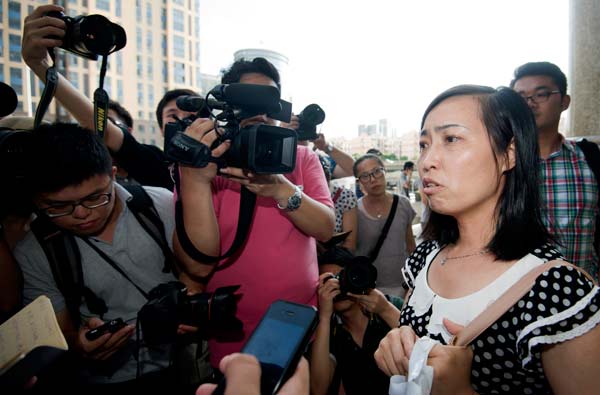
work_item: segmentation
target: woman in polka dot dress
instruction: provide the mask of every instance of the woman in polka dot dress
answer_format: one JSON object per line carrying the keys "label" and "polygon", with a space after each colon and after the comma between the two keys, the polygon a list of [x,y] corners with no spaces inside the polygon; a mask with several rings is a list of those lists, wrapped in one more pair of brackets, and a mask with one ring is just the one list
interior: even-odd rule
{"label": "woman in polka dot dress", "polygon": [[561,259],[539,217],[538,174],[538,148],[535,121],[525,101],[511,89],[464,85],[445,91],[431,103],[424,115],[420,140],[421,153],[418,168],[432,212],[424,233],[425,240],[407,260],[403,274],[412,291],[402,310],[399,328],[392,330],[382,341],[375,355],[379,367],[389,375],[406,373],[412,348],[417,337],[428,336],[440,342],[429,354],[428,364],[434,367],[433,394],[495,394],[499,393],[550,394],[599,394],[598,375],[600,368],[600,289],[581,272],[567,265],[558,265],[539,276],[531,290],[472,342],[468,348],[448,346],[452,336],[471,321],[531,269],[550,260]]}

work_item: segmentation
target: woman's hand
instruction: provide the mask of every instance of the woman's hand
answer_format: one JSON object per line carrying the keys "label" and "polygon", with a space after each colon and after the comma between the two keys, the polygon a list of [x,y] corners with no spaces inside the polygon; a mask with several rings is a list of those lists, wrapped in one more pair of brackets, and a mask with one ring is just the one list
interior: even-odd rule
{"label": "woman's hand", "polygon": [[[193,138],[199,142],[209,147],[220,137],[214,127],[214,122],[206,118],[197,118],[184,132],[185,134]],[[182,174],[192,173],[194,178],[206,184],[210,184],[217,174],[217,165],[213,162],[209,162],[208,165],[202,168],[194,168],[187,166],[179,166]],[[226,140],[211,151],[211,156],[215,158],[221,157],[230,147],[230,141]]]}
{"label": "woman's hand", "polygon": [[333,277],[333,273],[322,273],[319,278],[319,283],[317,288],[318,298],[318,309],[321,320],[329,319],[333,313],[333,301],[336,296],[340,294],[340,289],[339,280]]}
{"label": "woman's hand", "polygon": [[295,188],[291,182],[281,174],[255,174],[247,170],[231,167],[221,169],[221,173],[233,181],[245,186],[249,190],[259,196],[272,198],[278,202],[281,206],[286,207],[288,198],[294,194]]}
{"label": "woman's hand", "polygon": [[374,355],[375,360],[379,368],[388,376],[397,375],[406,375],[408,371],[409,359],[413,349],[414,345],[418,338],[416,334],[412,328],[408,326],[400,326],[402,327],[391,330],[380,342],[379,346]]}
{"label": "woman's hand", "polygon": [[391,307],[393,307],[382,292],[376,289],[371,289],[368,294],[358,294],[348,293],[354,300],[360,304],[364,311],[375,314],[380,315],[385,311]]}

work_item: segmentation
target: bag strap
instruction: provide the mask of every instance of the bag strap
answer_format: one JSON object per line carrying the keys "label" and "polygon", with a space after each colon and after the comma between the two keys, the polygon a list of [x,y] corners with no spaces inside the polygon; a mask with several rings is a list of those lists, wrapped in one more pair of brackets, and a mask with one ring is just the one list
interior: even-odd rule
{"label": "bag strap", "polygon": [[393,196],[393,202],[385,224],[383,228],[379,238],[375,246],[371,252],[369,256],[372,261],[375,261],[382,246],[387,236],[392,223],[396,213],[399,200],[399,196],[395,194]]}
{"label": "bag strap", "polygon": [[165,262],[162,271],[164,273],[173,272],[177,266],[175,257],[168,244],[165,233],[164,225],[154,205],[154,203],[143,186],[139,185],[128,185],[124,188],[133,196],[127,203],[133,214],[142,227],[153,239],[160,247],[165,257]]}
{"label": "bag strap", "polygon": [[534,285],[538,277],[543,273],[557,266],[570,266],[582,272],[591,281],[596,284],[589,274],[576,266],[561,260],[553,260],[540,265],[536,266],[527,273],[466,326],[451,340],[450,344],[456,346],[467,346],[521,299],[524,295],[528,293]]}

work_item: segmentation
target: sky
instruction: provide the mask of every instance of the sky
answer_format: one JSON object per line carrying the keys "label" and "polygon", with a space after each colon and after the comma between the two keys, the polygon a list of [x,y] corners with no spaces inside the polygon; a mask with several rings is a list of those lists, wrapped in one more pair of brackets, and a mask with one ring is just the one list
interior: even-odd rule
{"label": "sky", "polygon": [[325,111],[327,117],[320,130],[327,136],[355,138],[359,124],[372,124],[385,117],[400,134],[419,128],[422,113],[433,98],[447,88],[465,83],[495,86],[508,85],[515,67],[530,61],[549,61],[558,65],[568,76],[569,0],[437,0],[371,0],[367,1],[339,0],[201,0],[201,68],[204,73],[216,74],[233,62],[233,52],[246,48],[262,48],[278,51],[289,58],[289,66],[282,84],[291,97],[295,114],[311,103],[318,103]]}

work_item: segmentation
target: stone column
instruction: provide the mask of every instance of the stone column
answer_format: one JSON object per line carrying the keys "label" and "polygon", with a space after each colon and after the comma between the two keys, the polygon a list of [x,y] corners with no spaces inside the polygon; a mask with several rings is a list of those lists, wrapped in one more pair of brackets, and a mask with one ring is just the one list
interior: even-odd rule
{"label": "stone column", "polygon": [[585,136],[600,143],[600,0],[570,0],[570,73],[568,80],[571,99],[568,133],[570,137],[575,136]]}

